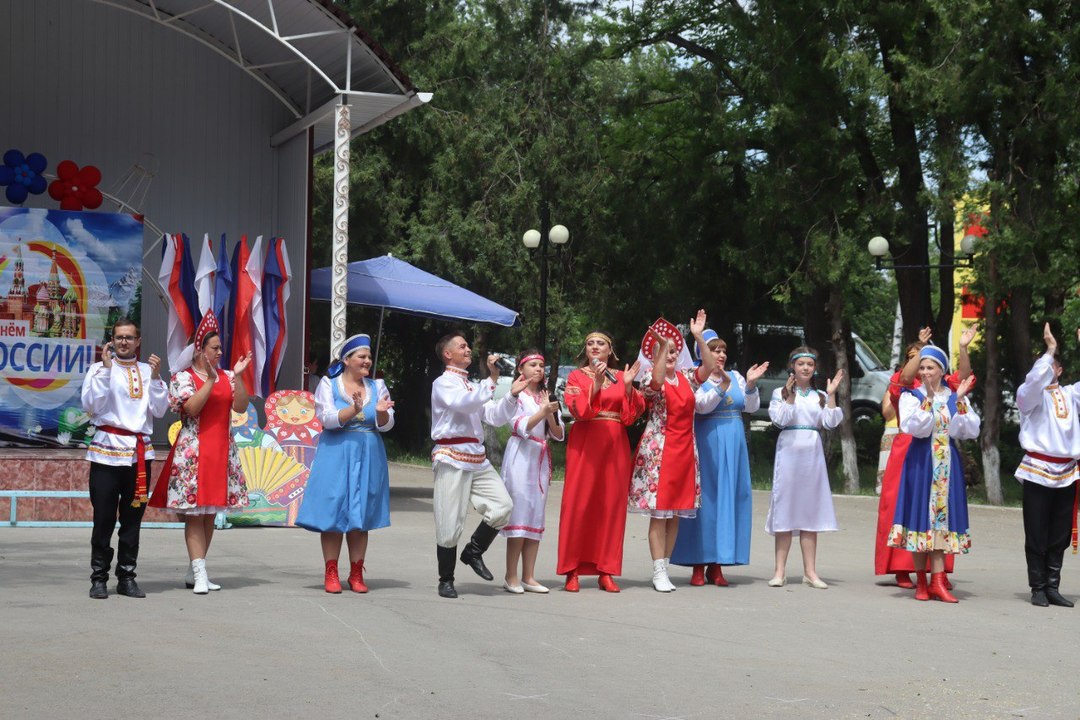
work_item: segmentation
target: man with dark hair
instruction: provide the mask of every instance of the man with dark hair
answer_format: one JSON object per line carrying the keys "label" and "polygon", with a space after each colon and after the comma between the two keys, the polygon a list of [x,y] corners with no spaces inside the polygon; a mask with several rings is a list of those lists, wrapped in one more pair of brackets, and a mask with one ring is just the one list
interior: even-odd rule
{"label": "man with dark hair", "polygon": [[150,439],[153,419],[163,417],[168,407],[167,387],[160,377],[160,357],[151,354],[146,364],[137,360],[141,339],[139,329],[131,319],[123,318],[114,323],[112,340],[102,347],[102,361],[91,366],[83,383],[81,396],[82,404],[96,430],[86,454],[90,463],[89,490],[93,511],[93,527],[91,539],[91,599],[108,598],[107,583],[113,555],[111,539],[118,517],[117,593],[142,599],[146,595],[135,582],[140,526],[147,499],[147,485],[154,452]]}
{"label": "man with dark hair", "polygon": [[482,556],[503,526],[508,522],[513,504],[498,473],[487,459],[483,443],[483,423],[495,426],[509,423],[517,404],[517,396],[527,384],[522,380],[515,382],[507,396],[499,401],[492,400],[499,372],[496,355],[488,355],[487,362],[490,378],[477,384],[469,380],[467,370],[472,360],[471,349],[462,334],[451,334],[440,339],[436,345],[436,353],[444,365],[444,373],[433,382],[431,406],[431,436],[435,444],[432,454],[434,477],[434,506],[439,574],[438,595],[448,598],[458,597],[454,584],[454,570],[457,558],[457,548],[470,503],[484,517],[459,558],[486,581],[494,578],[484,563]]}
{"label": "man with dark hair", "polygon": [[1075,529],[1076,513],[1075,504],[1077,480],[1080,476],[1077,463],[1080,454],[1080,382],[1066,387],[1059,384],[1063,366],[1056,357],[1057,342],[1047,322],[1044,327],[1045,352],[1035,363],[1015,396],[1021,416],[1019,441],[1026,453],[1014,475],[1023,485],[1023,516],[1025,535],[1025,550],[1032,604],[1041,607],[1054,606],[1073,607],[1074,603],[1060,594],[1059,589],[1064,552]]}

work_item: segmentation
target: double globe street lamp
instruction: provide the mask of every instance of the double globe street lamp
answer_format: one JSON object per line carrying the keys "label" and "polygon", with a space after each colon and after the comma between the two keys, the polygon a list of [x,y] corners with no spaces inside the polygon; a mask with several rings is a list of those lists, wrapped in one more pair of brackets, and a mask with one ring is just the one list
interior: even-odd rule
{"label": "double globe street lamp", "polygon": [[[540,247],[540,292],[539,329],[537,345],[541,353],[546,357],[547,323],[548,256],[547,251],[549,244],[560,248],[569,241],[569,231],[565,226],[561,225],[550,226],[550,214],[546,203],[541,209],[541,230],[531,229],[525,232],[522,238],[522,242],[526,248],[532,250]],[[551,361],[552,377],[557,374],[557,358]]]}
{"label": "double globe street lamp", "polygon": [[938,264],[899,264],[894,258],[891,262],[883,259],[890,253],[890,242],[882,236],[876,236],[870,239],[867,246],[868,251],[875,261],[876,270],[891,269],[924,268],[933,269],[947,269],[973,267],[973,258],[979,238],[973,234],[967,234],[962,239],[960,245],[960,258],[956,257],[939,246],[942,258],[945,262]]}

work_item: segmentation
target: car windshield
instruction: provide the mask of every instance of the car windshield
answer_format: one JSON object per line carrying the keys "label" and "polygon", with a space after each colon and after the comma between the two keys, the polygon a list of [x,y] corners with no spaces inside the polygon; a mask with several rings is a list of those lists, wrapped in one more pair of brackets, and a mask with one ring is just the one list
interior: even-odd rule
{"label": "car windshield", "polygon": [[869,371],[888,370],[869,346],[860,337],[854,337],[856,352],[864,368]]}

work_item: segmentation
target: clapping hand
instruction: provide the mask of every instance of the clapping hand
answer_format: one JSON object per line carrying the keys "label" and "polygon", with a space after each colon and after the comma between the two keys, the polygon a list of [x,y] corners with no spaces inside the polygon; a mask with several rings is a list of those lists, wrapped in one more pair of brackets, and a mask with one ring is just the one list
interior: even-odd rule
{"label": "clapping hand", "polygon": [[633,365],[625,366],[624,369],[624,374],[622,379],[627,392],[631,389],[632,384],[640,369],[640,360],[636,360]]}
{"label": "clapping hand", "polygon": [[839,387],[843,377],[843,369],[838,369],[835,375],[827,383],[826,391],[828,395],[833,395]]}
{"label": "clapping hand", "polygon": [[769,365],[768,361],[764,363],[752,365],[747,371],[746,375],[747,385],[753,385],[767,372]]}
{"label": "clapping hand", "polygon": [[151,354],[148,361],[151,371],[151,379],[160,379],[160,369],[161,361],[160,357],[155,354]]}
{"label": "clapping hand", "polygon": [[382,397],[377,401],[376,406],[376,413],[384,413],[393,408],[395,403],[388,397]]}
{"label": "clapping hand", "polygon": [[233,368],[233,374],[240,375],[245,372],[252,362],[253,353],[250,350],[237,361]]}
{"label": "clapping hand", "polygon": [[957,397],[958,401],[964,399],[970,390],[975,381],[974,374],[964,379],[960,384],[957,390]]}
{"label": "clapping hand", "polygon": [[354,409],[358,412],[361,412],[365,402],[364,394],[359,390],[353,392],[351,396]]}

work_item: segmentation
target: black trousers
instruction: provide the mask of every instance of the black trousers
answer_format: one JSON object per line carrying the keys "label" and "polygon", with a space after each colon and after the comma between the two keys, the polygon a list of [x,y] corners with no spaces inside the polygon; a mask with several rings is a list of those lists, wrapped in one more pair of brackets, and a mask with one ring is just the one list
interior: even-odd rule
{"label": "black trousers", "polygon": [[1049,574],[1054,567],[1060,572],[1064,552],[1071,542],[1072,512],[1076,488],[1072,485],[1062,488],[1051,488],[1026,480],[1023,484],[1023,516],[1025,535],[1025,548],[1030,586],[1034,589],[1046,588]]}
{"label": "black trousers", "polygon": [[[103,567],[106,578],[113,554],[111,544],[114,527],[119,519],[117,566],[117,577],[133,577],[138,555],[140,526],[146,506],[132,507],[137,479],[137,465],[123,466],[113,466],[92,462],[89,477],[89,494],[93,509],[93,528],[91,538],[91,562],[93,573],[100,576]],[[146,460],[148,481],[152,461]]]}

